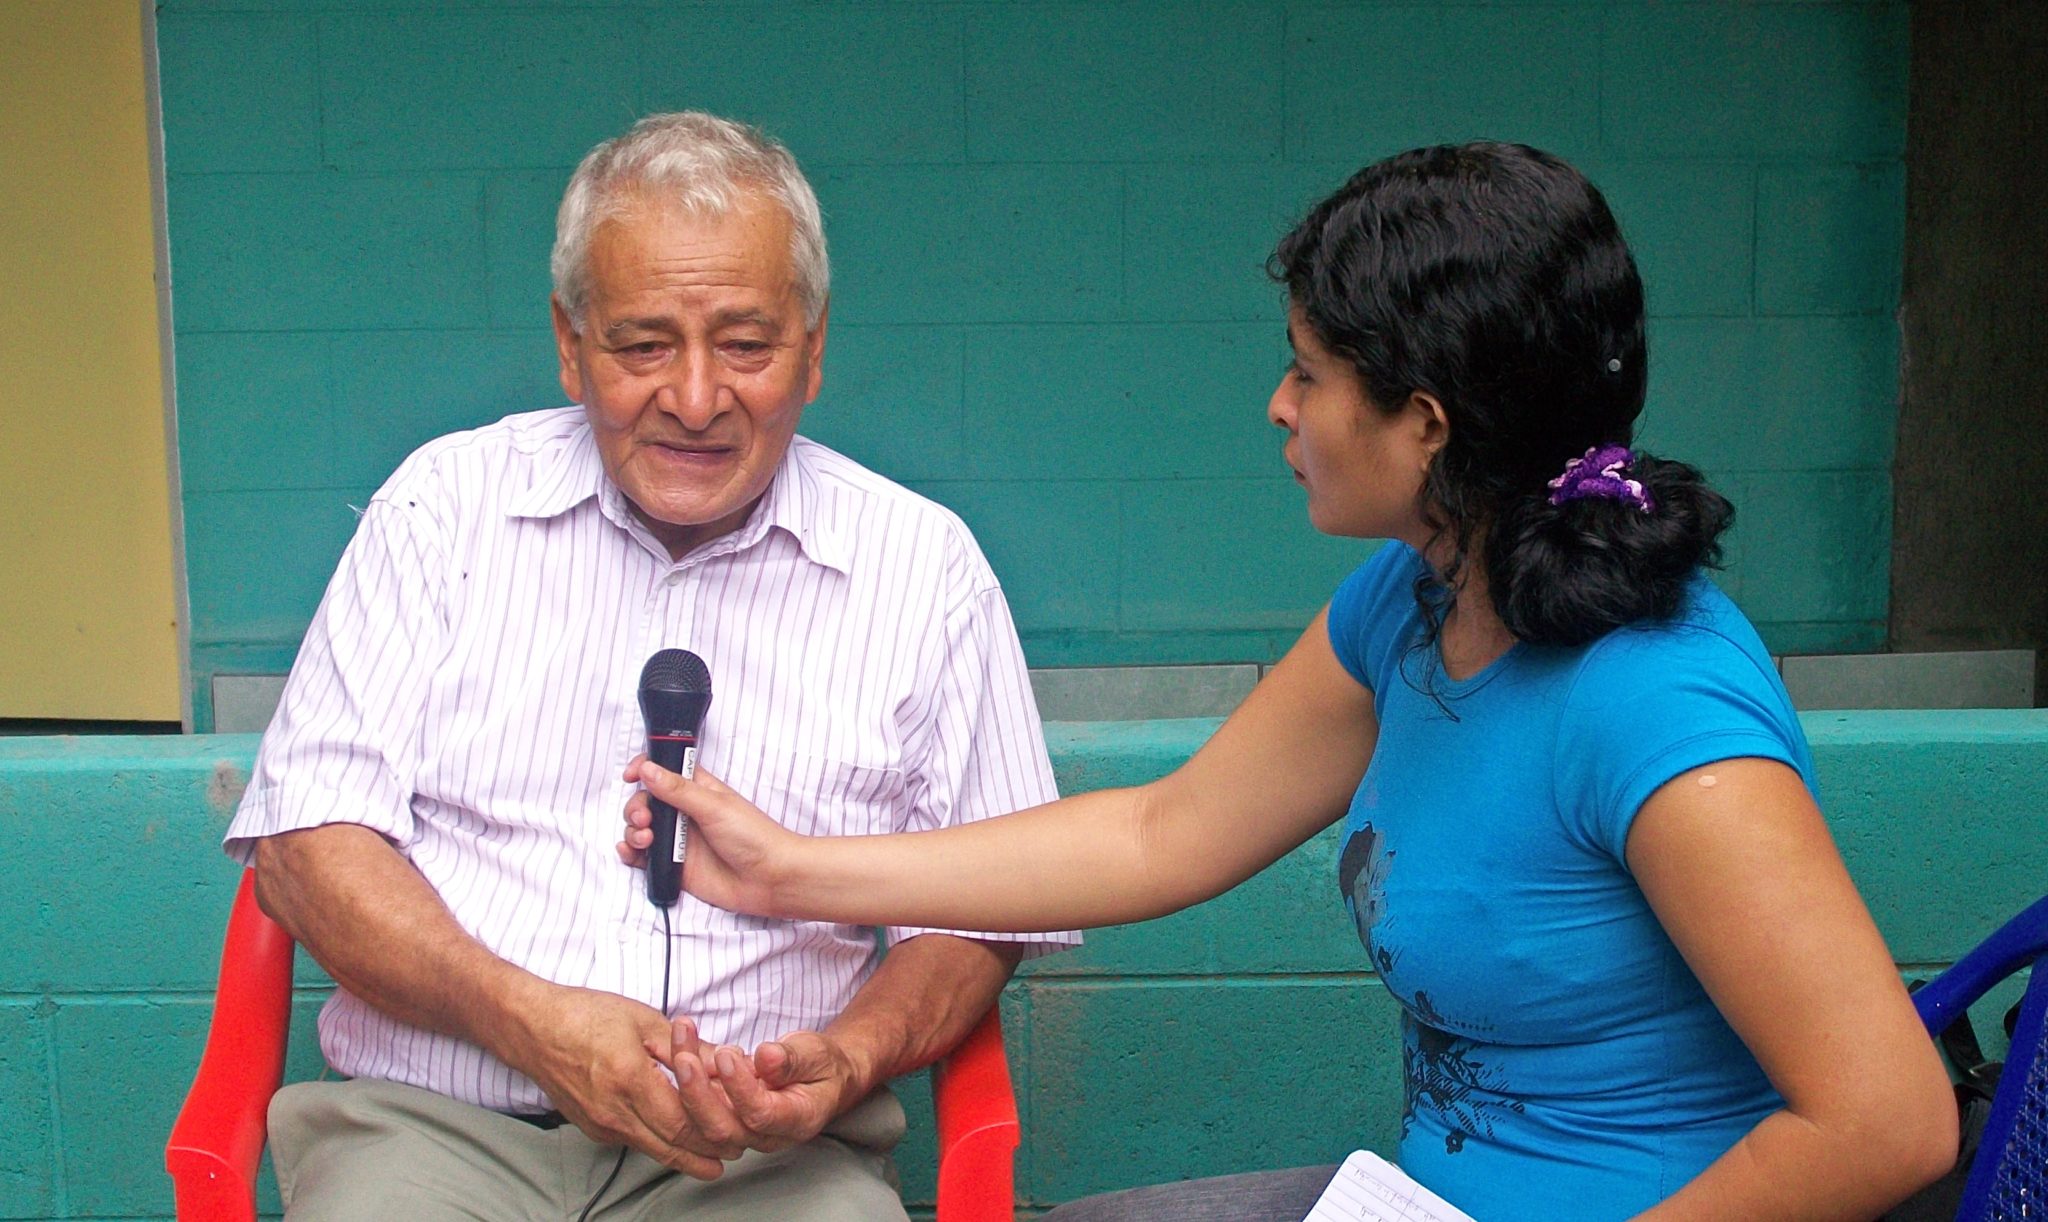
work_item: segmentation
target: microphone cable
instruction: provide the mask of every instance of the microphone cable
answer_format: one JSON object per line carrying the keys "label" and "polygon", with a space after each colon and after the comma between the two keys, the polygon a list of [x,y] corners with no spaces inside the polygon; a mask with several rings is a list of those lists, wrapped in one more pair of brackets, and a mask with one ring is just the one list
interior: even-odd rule
{"label": "microphone cable", "polygon": [[[672,1022],[669,1013],[671,1002],[671,972],[673,961],[673,950],[670,908],[661,906],[663,929],[662,1005],[661,1009],[664,1019]],[[588,1222],[593,1210],[618,1177],[631,1147],[622,1145],[611,1171],[583,1208],[576,1222]]]}

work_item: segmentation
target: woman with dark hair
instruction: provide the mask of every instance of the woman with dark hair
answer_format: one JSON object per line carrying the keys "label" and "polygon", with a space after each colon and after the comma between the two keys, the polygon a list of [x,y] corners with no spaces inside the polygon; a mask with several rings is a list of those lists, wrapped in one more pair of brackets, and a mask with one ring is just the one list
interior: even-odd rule
{"label": "woman with dark hair", "polygon": [[[685,885],[705,900],[743,912],[861,923],[1033,931],[1155,918],[1221,893],[1342,818],[1339,891],[1376,970],[1403,1007],[1407,1098],[1399,1163],[1425,1185],[1478,1218],[1870,1218],[1942,1172],[1956,1155],[1955,1113],[1945,1075],[1816,809],[1808,744],[1764,646],[1738,609],[1706,579],[1732,511],[1693,468],[1630,450],[1647,377],[1642,284],[1611,213],[1594,187],[1559,159],[1516,144],[1474,144],[1411,151],[1366,168],[1298,223],[1271,260],[1288,293],[1293,361],[1267,409],[1320,531],[1391,540],[1350,576],[1294,647],[1191,761],[1169,777],[935,833],[825,840],[790,834],[717,782],[637,765],[628,774],[697,821]],[[1326,1168],[1155,1188],[1062,1208],[1060,1218],[1300,1218],[1330,1174]],[[627,842],[646,845],[644,797],[634,799]]]}

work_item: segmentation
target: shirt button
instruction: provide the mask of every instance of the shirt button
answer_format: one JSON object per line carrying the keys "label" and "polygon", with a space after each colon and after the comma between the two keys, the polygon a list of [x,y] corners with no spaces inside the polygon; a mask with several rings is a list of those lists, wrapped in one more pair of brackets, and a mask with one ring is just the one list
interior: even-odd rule
{"label": "shirt button", "polygon": [[616,934],[617,941],[621,944],[627,944],[631,939],[631,932],[629,928],[622,926],[617,929]]}
{"label": "shirt button", "polygon": [[683,580],[684,574],[681,570],[669,572],[664,579],[664,584],[671,587],[678,585]]}

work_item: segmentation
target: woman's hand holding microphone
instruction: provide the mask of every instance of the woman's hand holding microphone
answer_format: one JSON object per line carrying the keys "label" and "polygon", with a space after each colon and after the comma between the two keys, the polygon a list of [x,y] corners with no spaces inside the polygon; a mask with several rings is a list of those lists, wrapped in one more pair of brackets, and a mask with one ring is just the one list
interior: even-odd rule
{"label": "woman's hand holding microphone", "polygon": [[653,837],[649,794],[675,807],[692,824],[684,866],[683,888],[705,902],[739,913],[769,916],[786,915],[775,910],[776,885],[807,839],[785,829],[700,766],[690,779],[652,763],[643,753],[628,764],[623,777],[642,786],[626,803],[624,839],[616,846],[622,862],[643,869]]}

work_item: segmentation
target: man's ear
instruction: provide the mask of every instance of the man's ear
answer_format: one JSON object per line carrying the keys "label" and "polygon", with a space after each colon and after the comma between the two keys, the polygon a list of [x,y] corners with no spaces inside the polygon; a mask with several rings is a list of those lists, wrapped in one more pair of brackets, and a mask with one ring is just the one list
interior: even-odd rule
{"label": "man's ear", "polygon": [[1425,469],[1439,451],[1448,443],[1450,427],[1447,412],[1437,397],[1425,391],[1411,392],[1405,411]]}
{"label": "man's ear", "polygon": [[807,384],[806,405],[814,401],[822,387],[822,359],[825,348],[829,318],[830,302],[829,297],[821,308],[816,324],[809,329],[806,338]]}
{"label": "man's ear", "polygon": [[585,397],[581,369],[581,357],[578,332],[559,298],[551,295],[550,302],[552,323],[557,347],[560,383],[570,401],[581,403]]}

